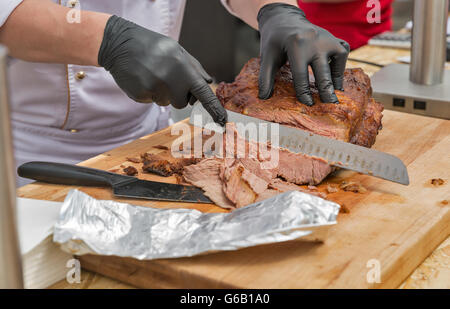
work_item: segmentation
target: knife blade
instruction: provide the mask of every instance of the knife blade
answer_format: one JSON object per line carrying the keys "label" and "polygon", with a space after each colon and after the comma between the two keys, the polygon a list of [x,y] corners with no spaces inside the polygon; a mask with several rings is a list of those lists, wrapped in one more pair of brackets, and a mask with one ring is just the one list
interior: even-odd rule
{"label": "knife blade", "polygon": [[101,170],[74,165],[48,162],[35,162],[23,163],[18,169],[18,175],[22,177],[48,183],[56,184],[86,186],[91,186],[112,187],[114,195],[121,197],[136,198],[154,200],[201,203],[213,203],[210,199],[204,195],[201,189],[191,186],[142,180],[131,176],[121,175]]}
{"label": "knife blade", "polygon": [[[271,142],[272,145],[287,149],[292,152],[320,158],[326,161],[331,165],[387,180],[405,185],[409,185],[409,178],[406,166],[400,159],[390,154],[353,144],[329,138],[300,129],[274,123],[227,110],[228,118],[228,122],[232,122],[244,125],[236,127],[239,136],[246,137],[247,131],[247,124],[252,123],[256,125],[260,125],[267,129],[267,133],[259,137],[258,142]],[[214,132],[224,133],[224,128],[219,125],[214,123],[213,119],[200,103],[195,103],[190,116],[190,123],[195,126],[206,128]],[[277,140],[272,139],[273,134],[277,136]]]}

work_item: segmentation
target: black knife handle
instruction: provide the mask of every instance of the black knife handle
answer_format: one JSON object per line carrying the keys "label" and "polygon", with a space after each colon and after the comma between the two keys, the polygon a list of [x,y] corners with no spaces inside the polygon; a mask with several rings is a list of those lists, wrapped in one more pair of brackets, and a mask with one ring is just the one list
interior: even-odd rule
{"label": "black knife handle", "polygon": [[116,183],[133,178],[133,177],[111,173],[106,171],[90,168],[67,164],[46,162],[38,162],[34,161],[32,162],[28,162],[18,167],[18,175],[22,177],[48,183],[69,185],[90,186],[111,186]]}

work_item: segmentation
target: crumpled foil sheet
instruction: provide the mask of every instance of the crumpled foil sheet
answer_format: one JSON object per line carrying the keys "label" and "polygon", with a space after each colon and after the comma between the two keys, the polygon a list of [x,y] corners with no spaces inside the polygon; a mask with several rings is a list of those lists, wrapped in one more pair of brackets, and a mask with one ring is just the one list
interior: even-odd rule
{"label": "crumpled foil sheet", "polygon": [[58,221],[54,229],[54,241],[61,244],[63,250],[76,255],[90,254],[111,255],[147,260],[153,259],[185,257],[223,250],[234,250],[246,247],[292,240],[311,234],[313,230],[323,230],[336,223],[336,219],[340,205],[312,195],[296,191],[287,192],[227,213],[204,213],[191,209],[163,209],[135,206],[108,200],[97,200],[78,190],[70,190],[62,207]]}

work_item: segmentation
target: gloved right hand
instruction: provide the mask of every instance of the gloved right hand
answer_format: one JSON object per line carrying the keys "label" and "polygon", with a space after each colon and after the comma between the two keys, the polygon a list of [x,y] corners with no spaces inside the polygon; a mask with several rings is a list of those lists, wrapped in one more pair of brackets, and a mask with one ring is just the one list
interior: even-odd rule
{"label": "gloved right hand", "polygon": [[268,98],[273,94],[275,76],[281,66],[283,66],[288,59],[293,77],[294,85],[298,101],[310,107],[315,103],[310,92],[308,65],[312,67],[319,93],[322,102],[338,103],[338,99],[335,93],[335,89],[343,90],[343,79],[345,67],[350,48],[347,42],[337,38],[327,31],[311,23],[307,20],[304,12],[298,7],[284,3],[271,3],[262,7],[258,14],[259,29],[261,36],[261,67],[259,79],[259,96],[262,100]]}
{"label": "gloved right hand", "polygon": [[112,16],[107,22],[98,57],[98,63],[111,73],[118,86],[132,99],[141,103],[149,103],[154,102],[159,105],[166,106],[170,104],[176,108],[182,108],[199,100],[215,121],[224,126],[227,120],[226,111],[208,85],[212,80],[198,61],[179,45],[175,40],[144,28],[136,24],[116,16]]}

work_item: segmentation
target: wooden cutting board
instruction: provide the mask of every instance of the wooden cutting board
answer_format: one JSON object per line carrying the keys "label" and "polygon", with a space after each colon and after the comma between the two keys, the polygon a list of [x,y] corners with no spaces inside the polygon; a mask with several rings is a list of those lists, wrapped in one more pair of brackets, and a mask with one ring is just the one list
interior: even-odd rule
{"label": "wooden cutting board", "polygon": [[[373,148],[396,155],[402,159],[408,168],[411,184],[406,186],[347,171],[339,171],[318,188],[323,191],[328,183],[339,183],[344,180],[359,181],[368,191],[364,193],[357,193],[340,191],[329,195],[330,199],[344,205],[345,212],[338,215],[338,224],[332,227],[325,242],[321,243],[298,240],[188,258],[139,261],[134,259],[91,255],[80,257],[82,267],[139,287],[158,288],[359,288],[374,287],[393,288],[398,286],[438,245],[450,235],[450,130],[450,121],[384,110],[383,128]],[[127,161],[126,157],[136,157],[145,152],[157,153],[163,151],[153,146],[164,145],[170,147],[172,141],[179,137],[171,135],[171,127],[80,163],[85,166],[121,172],[125,165],[141,166]],[[73,187],[35,183],[18,189],[19,196],[40,199],[62,201],[69,190]],[[225,211],[214,205],[161,202],[119,199],[137,205],[170,208],[185,207],[207,212]],[[79,189],[98,199],[114,199],[109,189],[84,187]],[[167,178],[140,173],[139,178],[161,181],[176,182],[174,177]],[[434,186],[429,181],[434,178],[441,178],[446,182],[440,186]],[[368,282],[367,277],[374,279],[379,265],[380,282]],[[172,126],[186,125],[185,120]]]}

